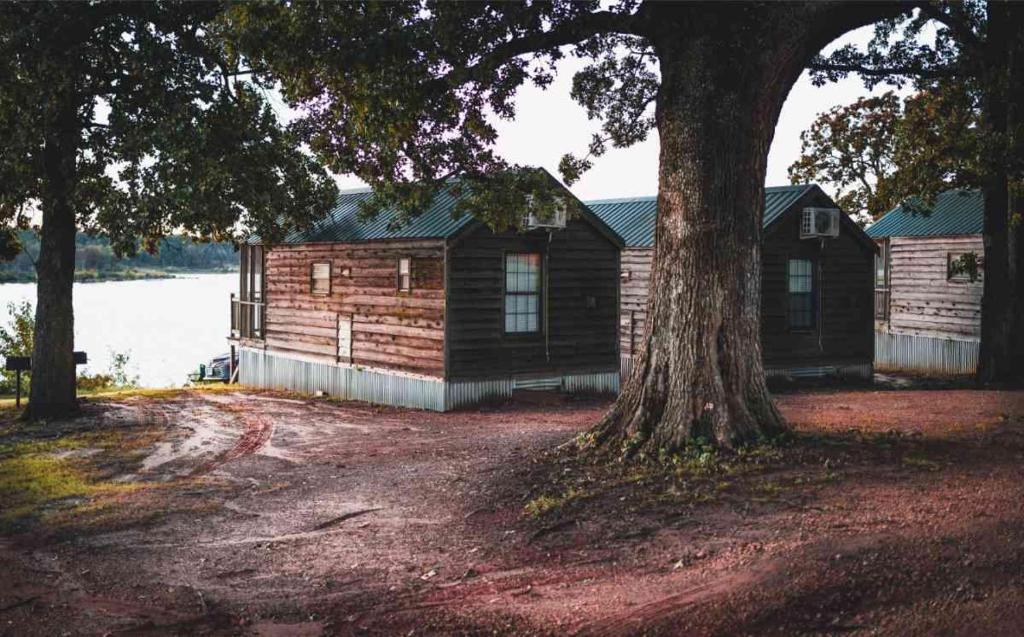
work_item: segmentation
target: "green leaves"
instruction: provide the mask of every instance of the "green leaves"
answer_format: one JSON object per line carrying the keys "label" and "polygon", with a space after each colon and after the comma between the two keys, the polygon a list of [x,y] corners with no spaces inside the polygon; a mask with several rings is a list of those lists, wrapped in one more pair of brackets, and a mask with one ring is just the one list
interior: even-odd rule
{"label": "green leaves", "polygon": [[821,114],[807,131],[801,133],[802,155],[788,168],[792,183],[821,182],[830,185],[838,191],[837,203],[850,213],[865,212],[875,219],[912,195],[930,199],[936,193],[950,188],[976,186],[980,180],[980,166],[984,153],[976,95],[962,83],[942,82],[902,101],[891,91],[880,96],[864,98]]}
{"label": "green leaves", "polygon": [[[229,48],[248,60],[266,81],[279,82],[286,101],[299,115],[290,129],[323,163],[336,173],[354,174],[373,187],[376,196],[365,205],[368,216],[386,205],[400,210],[399,223],[423,208],[429,195],[451,186],[454,177],[473,194],[462,208],[497,228],[515,227],[527,195],[535,205],[548,205],[551,180],[509,163],[495,153],[495,120],[514,117],[516,89],[529,82],[542,87],[549,85],[567,46],[582,45],[579,54],[601,59],[601,65],[580,80],[575,94],[594,116],[606,119],[603,140],[621,146],[643,139],[652,124],[647,113],[635,104],[651,99],[655,82],[649,59],[638,65],[616,58],[627,56],[623,40],[608,35],[626,27],[636,3],[624,2],[602,12],[596,2],[467,3],[411,2],[404,3],[236,4],[225,15],[225,30],[231,33]],[[601,74],[608,74],[611,90],[603,98],[594,92]],[[564,175],[571,182],[589,163],[574,162]],[[603,153],[604,141],[591,146],[592,155]],[[503,193],[484,194],[493,189],[505,189]],[[633,37],[630,46],[643,46]]]}
{"label": "green leaves", "polygon": [[[17,303],[11,302],[7,304],[6,309],[8,317],[8,323],[0,327],[0,353],[4,358],[16,356],[30,356],[33,350],[35,319],[35,312],[32,303],[28,301]],[[7,393],[14,393],[16,372],[0,370],[0,392]],[[31,376],[26,372],[23,376],[23,391],[27,392]]]}
{"label": "green leaves", "polygon": [[109,236],[117,253],[133,253],[140,240],[149,246],[173,231],[205,239],[236,239],[252,230],[271,240],[328,212],[337,193],[332,179],[303,148],[298,135],[280,123],[268,99],[266,86],[246,68],[248,62],[224,42],[221,3],[100,3],[85,4],[51,3],[9,3],[0,8],[0,70],[4,75],[4,91],[0,101],[0,135],[6,142],[0,149],[0,222],[14,223],[44,195],[42,156],[46,137],[56,124],[47,110],[57,87],[76,105],[70,123],[78,130],[69,152],[74,152],[73,201],[80,228]]}

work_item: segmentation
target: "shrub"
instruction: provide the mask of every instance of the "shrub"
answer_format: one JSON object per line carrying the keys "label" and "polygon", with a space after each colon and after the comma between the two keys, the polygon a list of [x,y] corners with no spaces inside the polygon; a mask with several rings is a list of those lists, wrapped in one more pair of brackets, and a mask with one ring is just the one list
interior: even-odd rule
{"label": "shrub", "polygon": [[[34,309],[31,302],[8,303],[9,325],[0,327],[0,353],[3,357],[18,356],[30,356],[33,348],[33,337],[35,324]],[[120,352],[110,351],[111,362],[108,370],[104,373],[89,374],[85,373],[79,374],[76,381],[77,389],[84,391],[97,391],[108,389],[138,387],[139,376],[130,374],[129,369],[131,359],[130,352]],[[13,394],[16,389],[16,372],[0,370],[0,394]],[[22,372],[22,390],[25,395],[29,393],[30,372]]]}
{"label": "shrub", "polygon": [[139,376],[129,374],[129,367],[131,359],[130,352],[117,352],[110,350],[111,363],[106,373],[89,374],[83,373],[78,376],[77,383],[78,389],[82,391],[98,391],[110,389],[138,388]]}
{"label": "shrub", "polygon": [[[0,354],[5,358],[15,356],[30,356],[33,348],[33,339],[35,323],[34,310],[32,303],[28,301],[24,301],[19,304],[14,302],[8,303],[9,325],[0,327]],[[16,385],[16,372],[3,370],[0,373],[0,393],[14,393]],[[30,373],[22,372],[23,392],[27,393],[30,380]]]}

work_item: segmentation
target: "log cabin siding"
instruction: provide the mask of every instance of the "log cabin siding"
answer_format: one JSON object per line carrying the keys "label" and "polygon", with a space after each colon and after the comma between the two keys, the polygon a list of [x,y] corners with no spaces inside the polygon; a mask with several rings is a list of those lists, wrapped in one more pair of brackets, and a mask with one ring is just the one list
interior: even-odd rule
{"label": "log cabin siding", "polygon": [[[351,320],[351,359],[343,361],[362,366],[390,369],[436,377],[444,376],[444,243],[441,239],[350,243],[319,243],[276,246],[267,252],[266,271],[267,322],[265,350],[328,362],[338,362],[339,318]],[[317,262],[331,262],[331,288],[329,295],[313,295],[310,288],[311,266]],[[397,270],[399,257],[412,258],[412,291],[397,291]]]}
{"label": "log cabin siding", "polygon": [[624,248],[621,258],[621,287],[620,348],[622,355],[631,355],[640,344],[644,335],[653,253],[653,248]]}
{"label": "log cabin siding", "polygon": [[[616,343],[619,249],[588,222],[572,219],[563,230],[541,231],[519,234],[509,232],[496,234],[483,227],[474,228],[448,249],[449,275],[447,327],[448,341],[448,378],[457,379],[493,378],[512,375],[540,375],[573,372],[614,370],[619,367]],[[546,281],[546,289],[542,294],[542,324],[545,301],[548,318],[547,338],[544,329],[532,334],[506,334],[504,330],[504,255],[509,252],[531,252],[546,255],[542,280]],[[587,308],[587,297],[594,297],[595,307]]]}
{"label": "log cabin siding", "polygon": [[[848,218],[844,218],[839,237],[823,240],[799,238],[800,214],[789,214],[768,228],[763,239],[762,264],[761,338],[765,366],[770,368],[863,363],[873,360],[873,308],[874,248],[869,242],[854,235],[855,230]],[[806,330],[791,329],[789,322],[788,259],[810,259],[815,266],[816,327]],[[797,210],[809,206],[831,206],[831,200],[820,201],[813,198],[798,203]]]}
{"label": "log cabin siding", "polygon": [[983,282],[958,282],[948,280],[948,258],[950,253],[974,252],[979,255],[985,254],[981,235],[948,237],[894,237],[890,238],[891,252],[890,286],[891,290],[889,332],[941,338],[976,339],[980,337]]}

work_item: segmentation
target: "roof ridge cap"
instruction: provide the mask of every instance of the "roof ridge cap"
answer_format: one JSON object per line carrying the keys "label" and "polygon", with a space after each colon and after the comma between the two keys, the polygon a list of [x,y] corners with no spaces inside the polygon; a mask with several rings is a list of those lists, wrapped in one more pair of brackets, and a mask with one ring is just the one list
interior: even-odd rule
{"label": "roof ridge cap", "polygon": [[614,203],[623,203],[635,201],[653,201],[657,199],[657,195],[645,195],[641,196],[637,196],[587,200],[582,201],[586,205],[590,205]]}
{"label": "roof ridge cap", "polygon": [[792,184],[773,186],[765,186],[763,190],[767,191],[798,190],[804,190],[812,188],[817,185],[813,183],[805,183],[803,184]]}

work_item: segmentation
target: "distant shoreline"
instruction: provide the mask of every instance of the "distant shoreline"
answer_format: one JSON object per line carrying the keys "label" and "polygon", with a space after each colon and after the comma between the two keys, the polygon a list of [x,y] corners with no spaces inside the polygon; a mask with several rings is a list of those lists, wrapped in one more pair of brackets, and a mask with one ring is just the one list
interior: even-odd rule
{"label": "distant shoreline", "polygon": [[[155,280],[176,278],[183,275],[198,274],[230,274],[239,272],[237,268],[233,269],[176,269],[151,270],[145,269],[132,269],[98,272],[94,270],[80,270],[75,272],[75,283],[93,283],[144,280]],[[34,273],[25,273],[25,276],[9,276],[4,272],[0,277],[0,285],[7,284],[17,284],[36,283],[37,279]]]}

